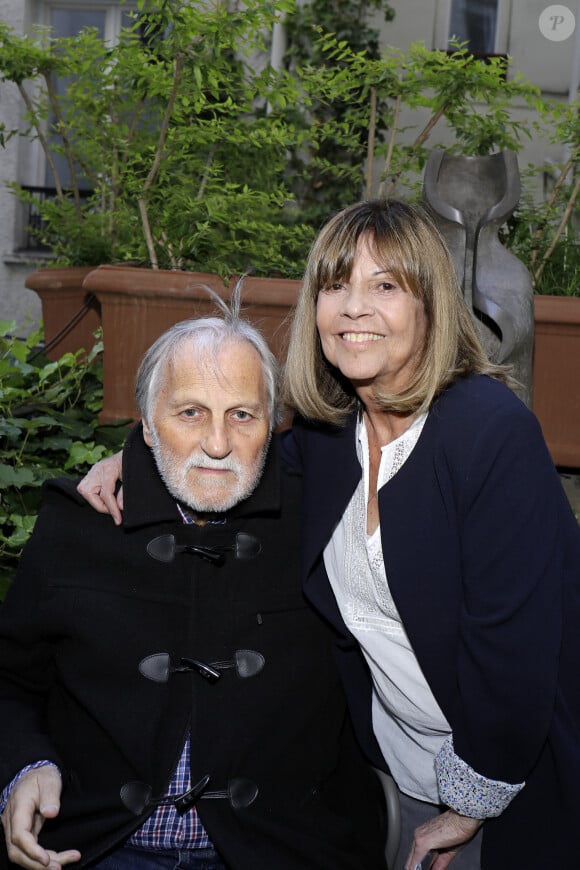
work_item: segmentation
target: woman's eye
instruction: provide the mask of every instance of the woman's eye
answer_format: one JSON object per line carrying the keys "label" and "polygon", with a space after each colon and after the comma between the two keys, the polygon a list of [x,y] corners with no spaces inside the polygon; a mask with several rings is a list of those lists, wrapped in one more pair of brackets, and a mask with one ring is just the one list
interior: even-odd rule
{"label": "woman's eye", "polygon": [[379,285],[379,289],[383,291],[387,292],[394,289],[395,287],[396,286],[392,283],[387,281],[388,282],[383,282]]}

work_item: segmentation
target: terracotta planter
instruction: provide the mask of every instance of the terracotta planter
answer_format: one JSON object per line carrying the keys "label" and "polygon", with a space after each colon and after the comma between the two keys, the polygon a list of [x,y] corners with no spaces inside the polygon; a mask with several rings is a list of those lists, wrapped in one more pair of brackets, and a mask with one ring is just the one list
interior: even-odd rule
{"label": "terracotta planter", "polygon": [[[126,266],[102,266],[95,269],[42,269],[29,276],[25,285],[39,293],[42,303],[46,337],[48,342],[69,324],[49,353],[53,360],[65,352],[92,346],[92,333],[102,322],[105,345],[104,364],[104,402],[101,423],[136,418],[133,396],[135,375],[143,353],[162,332],[178,321],[215,312],[215,308],[200,285],[208,285],[224,298],[229,299],[234,280],[227,286],[214,274],[156,270]],[[538,417],[555,463],[563,468],[580,468],[580,299],[536,295],[533,377],[533,409]],[[286,348],[288,315],[295,302],[301,282],[292,280],[247,277],[244,283],[243,308],[246,314],[264,333],[277,357],[283,362]],[[69,323],[88,300],[88,307],[76,323]],[[95,294],[91,303],[89,293]]]}
{"label": "terracotta planter", "polygon": [[555,463],[560,467],[580,468],[580,298],[573,298],[549,296],[535,296],[535,330],[533,372],[533,409],[540,421],[544,435]]}
{"label": "terracotta planter", "polygon": [[83,288],[83,282],[94,267],[41,268],[28,276],[25,282],[26,287],[35,291],[41,299],[45,341],[47,348],[46,354],[51,361],[57,359],[67,352],[75,352],[80,349],[90,350],[94,343],[93,333],[101,324],[100,310],[97,300]]}
{"label": "terracotta planter", "polygon": [[[229,300],[234,280],[227,286],[214,274],[171,271],[131,267],[102,266],[90,272],[84,282],[84,289],[92,291],[100,304],[105,346],[104,361],[104,401],[100,421],[104,423],[135,418],[137,413],[134,401],[134,380],[143,352],[168,328],[181,320],[215,313],[215,307],[201,286],[208,286]],[[243,307],[247,317],[259,326],[279,358],[283,357],[285,337],[284,323],[301,282],[284,279],[247,278],[244,283]]]}

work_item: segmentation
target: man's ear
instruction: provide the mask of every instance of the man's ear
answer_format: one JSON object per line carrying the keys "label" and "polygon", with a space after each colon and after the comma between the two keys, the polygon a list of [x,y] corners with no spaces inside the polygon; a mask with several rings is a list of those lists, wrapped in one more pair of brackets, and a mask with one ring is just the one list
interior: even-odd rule
{"label": "man's ear", "polygon": [[141,419],[143,430],[143,437],[146,444],[151,448],[153,444],[153,434],[147,423],[144,418]]}

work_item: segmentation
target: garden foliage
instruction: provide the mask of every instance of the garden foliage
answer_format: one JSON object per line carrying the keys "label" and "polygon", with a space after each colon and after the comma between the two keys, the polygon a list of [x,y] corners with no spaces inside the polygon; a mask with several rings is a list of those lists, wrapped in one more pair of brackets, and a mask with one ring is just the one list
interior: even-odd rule
{"label": "garden foliage", "polygon": [[[136,17],[115,45],[106,44],[90,28],[73,37],[56,38],[44,29],[22,37],[0,22],[0,78],[19,90],[25,109],[25,129],[3,131],[4,142],[17,135],[38,141],[53,173],[56,197],[44,203],[15,185],[15,194],[34,203],[42,217],[42,242],[63,266],[129,262],[152,266],[217,272],[223,276],[250,271],[255,274],[300,277],[309,245],[323,221],[336,209],[363,196],[418,196],[425,162],[433,146],[475,156],[503,149],[517,150],[531,136],[560,144],[568,156],[553,169],[554,187],[544,202],[536,195],[545,166],[522,172],[529,187],[504,239],[531,270],[537,292],[574,292],[577,255],[576,201],[580,188],[576,182],[580,142],[577,105],[545,100],[537,87],[512,73],[504,57],[477,59],[460,43],[450,52],[431,50],[418,42],[405,51],[387,45],[381,52],[372,16],[393,17],[393,7],[384,0],[357,0],[349,5],[333,0],[297,4],[292,0],[247,0],[242,6],[218,0],[203,2],[138,0]],[[288,41],[284,64],[275,70],[269,62],[272,31],[283,22]]]}
{"label": "garden foliage", "polygon": [[0,598],[14,573],[20,553],[33,528],[40,501],[41,486],[46,479],[62,475],[80,477],[98,460],[120,448],[127,431],[126,425],[100,426],[97,417],[102,405],[101,343],[98,339],[90,352],[67,353],[56,361],[48,361],[42,354],[40,332],[35,332],[25,339],[12,338],[15,322],[0,321]]}

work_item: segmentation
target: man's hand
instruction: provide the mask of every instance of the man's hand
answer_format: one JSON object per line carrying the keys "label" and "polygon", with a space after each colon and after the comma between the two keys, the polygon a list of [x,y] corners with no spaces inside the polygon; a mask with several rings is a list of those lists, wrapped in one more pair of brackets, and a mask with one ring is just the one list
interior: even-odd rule
{"label": "man's hand", "polygon": [[122,479],[122,452],[118,453],[100,461],[94,465],[80,482],[77,488],[78,492],[85,498],[94,509],[101,513],[110,513],[116,525],[120,525],[122,521],[123,499],[121,487],[116,497],[115,492],[117,481]]}
{"label": "man's hand", "polygon": [[445,870],[456,856],[461,847],[474,837],[483,822],[479,820],[460,815],[451,809],[415,829],[412,847],[405,866],[405,870],[415,870],[416,867],[429,852],[435,855],[428,866],[430,870]]}
{"label": "man's hand", "polygon": [[60,811],[61,778],[58,770],[51,764],[28,771],[14,786],[1,818],[4,829],[6,844],[9,860],[15,864],[30,870],[60,870],[63,866],[80,860],[80,852],[72,850],[57,853],[43,848],[38,844],[38,836],[46,819],[55,818]]}

